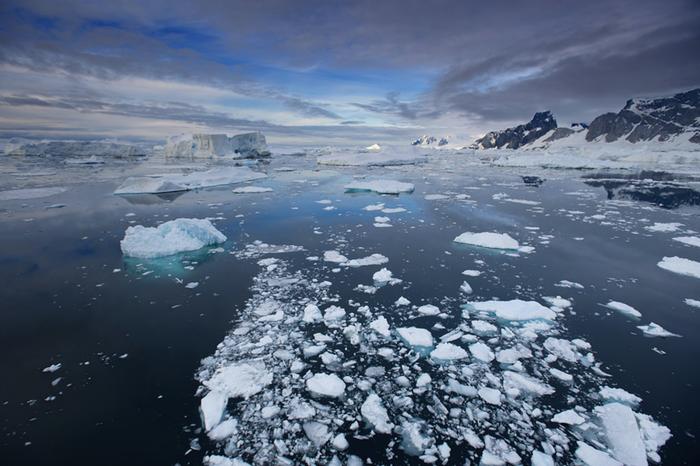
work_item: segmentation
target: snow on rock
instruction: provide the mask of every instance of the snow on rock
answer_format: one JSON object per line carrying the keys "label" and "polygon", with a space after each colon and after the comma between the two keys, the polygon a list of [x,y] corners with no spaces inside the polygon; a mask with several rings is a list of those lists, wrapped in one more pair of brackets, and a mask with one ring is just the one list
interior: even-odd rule
{"label": "snow on rock", "polygon": [[197,219],[181,218],[162,223],[157,227],[145,227],[140,225],[128,227],[123,238],[120,243],[122,252],[127,256],[149,259],[167,256],[183,252],[192,251],[211,245],[225,242],[228,238],[213,226],[208,219]]}
{"label": "snow on rock", "polygon": [[376,432],[386,434],[391,433],[393,426],[389,419],[387,411],[384,407],[379,396],[373,393],[368,396],[362,405],[360,411],[365,420],[373,427]]}
{"label": "snow on rock", "polygon": [[492,313],[499,319],[506,321],[550,320],[556,319],[556,313],[550,309],[534,301],[527,301],[516,299],[507,301],[493,301],[469,302],[468,306],[478,311],[482,311]]}
{"label": "snow on rock", "polygon": [[270,155],[266,142],[265,136],[259,132],[251,132],[230,137],[225,134],[196,134],[175,136],[168,139],[164,148],[164,154],[166,158],[210,158],[228,156],[235,158],[250,158]]}
{"label": "snow on rock", "polygon": [[646,448],[642,440],[636,419],[633,412],[629,406],[618,403],[609,403],[595,408],[595,412],[601,422],[606,438],[606,442],[610,448],[613,457],[624,464],[630,466],[647,466]]}
{"label": "snow on rock", "polygon": [[435,360],[442,361],[450,361],[464,359],[468,357],[468,353],[462,348],[456,345],[449,343],[439,343],[434,350],[430,353],[430,357]]}
{"label": "snow on rock", "polygon": [[176,174],[141,176],[128,178],[113,192],[118,195],[139,194],[153,194],[191,190],[239,183],[268,177],[263,173],[256,172],[245,166],[215,168],[204,171],[198,171],[187,174]]}
{"label": "snow on rock", "polygon": [[650,324],[646,325],[637,326],[646,336],[653,337],[680,337],[680,335],[670,332],[657,323],[651,322]]}
{"label": "snow on rock", "polygon": [[507,234],[503,233],[483,232],[477,233],[469,232],[465,232],[455,238],[454,242],[487,248],[495,249],[516,250],[520,248],[518,241],[517,241]]}
{"label": "snow on rock", "polygon": [[658,266],[663,269],[679,274],[697,278],[700,278],[700,262],[695,261],[688,259],[675,256],[671,257],[663,257],[662,261],[658,262]]}
{"label": "snow on rock", "polygon": [[639,318],[643,315],[633,307],[621,302],[614,301],[610,301],[604,306],[608,308],[629,316]]}
{"label": "snow on rock", "polygon": [[318,373],[306,380],[306,386],[309,391],[315,395],[328,397],[331,398],[338,398],[342,396],[345,390],[346,385],[337,375],[333,374]]}
{"label": "snow on rock", "polygon": [[360,181],[356,181],[345,186],[345,190],[350,192],[357,191],[372,191],[381,194],[390,194],[411,193],[415,190],[414,184],[385,179],[376,179],[378,180]]}
{"label": "snow on rock", "polygon": [[410,327],[405,327],[396,329],[401,338],[410,346],[429,348],[433,346],[433,337],[430,331],[422,328]]}

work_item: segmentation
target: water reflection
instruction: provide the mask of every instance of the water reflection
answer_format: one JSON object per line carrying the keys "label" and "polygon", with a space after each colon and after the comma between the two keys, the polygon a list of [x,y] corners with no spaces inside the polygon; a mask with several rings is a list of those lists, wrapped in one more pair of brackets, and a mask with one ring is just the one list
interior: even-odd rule
{"label": "water reflection", "polygon": [[593,187],[601,187],[605,189],[608,199],[620,199],[646,202],[667,209],[675,209],[682,206],[691,206],[700,205],[700,192],[689,185],[688,182],[700,182],[700,178],[657,171],[643,171],[636,173],[617,173],[603,172],[586,176],[584,183]]}

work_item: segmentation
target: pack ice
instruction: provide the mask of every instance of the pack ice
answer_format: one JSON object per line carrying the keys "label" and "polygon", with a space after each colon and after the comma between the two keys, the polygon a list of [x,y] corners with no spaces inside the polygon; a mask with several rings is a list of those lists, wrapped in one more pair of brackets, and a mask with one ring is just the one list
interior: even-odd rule
{"label": "pack ice", "polygon": [[145,227],[141,225],[128,227],[120,244],[123,253],[127,256],[149,259],[167,256],[183,252],[198,250],[202,247],[225,242],[227,237],[214,227],[210,221],[206,219],[181,218],[163,223],[156,227]]}

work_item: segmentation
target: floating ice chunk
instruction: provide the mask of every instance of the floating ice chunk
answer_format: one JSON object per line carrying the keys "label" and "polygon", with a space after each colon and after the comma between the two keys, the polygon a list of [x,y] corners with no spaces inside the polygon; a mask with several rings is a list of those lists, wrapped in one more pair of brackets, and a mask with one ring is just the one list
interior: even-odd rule
{"label": "floating ice chunk", "polygon": [[293,402],[289,410],[287,417],[292,420],[307,419],[311,418],[316,415],[316,410],[313,406],[308,403],[304,402]]}
{"label": "floating ice chunk", "polygon": [[130,194],[163,193],[190,190],[239,183],[267,177],[265,174],[253,171],[249,167],[243,166],[241,167],[232,167],[216,168],[205,171],[195,172],[187,174],[179,174],[159,175],[127,178],[114,192],[114,194]]}
{"label": "floating ice chunk", "polygon": [[498,351],[496,355],[496,360],[501,364],[513,364],[517,363],[520,358],[524,357],[529,356],[530,352],[525,353],[524,351],[520,351],[514,348],[509,348]]}
{"label": "floating ice chunk", "polygon": [[555,368],[550,368],[549,371],[554,377],[564,382],[569,382],[573,381],[573,377],[572,375]]}
{"label": "floating ice chunk", "polygon": [[305,381],[308,390],[315,395],[324,396],[332,398],[337,398],[343,395],[346,387],[345,383],[340,378],[334,374],[317,373]]}
{"label": "floating ice chunk", "polygon": [[423,305],[418,308],[417,311],[419,314],[429,316],[434,316],[440,314],[440,309],[437,307],[433,305],[427,304],[428,305]]}
{"label": "floating ice chunk", "polygon": [[606,307],[632,317],[638,318],[642,316],[640,312],[633,307],[621,302],[614,301],[610,301],[610,302],[604,306]]}
{"label": "floating ice chunk", "polygon": [[623,464],[613,458],[607,453],[596,449],[585,443],[579,440],[576,452],[575,453],[577,458],[581,460],[586,466],[624,466]]}
{"label": "floating ice chunk", "polygon": [[534,450],[532,453],[531,462],[531,466],[555,466],[554,460],[553,460],[552,456],[538,450]]}
{"label": "floating ice chunk", "polygon": [[397,331],[400,336],[408,345],[412,346],[429,348],[433,346],[433,338],[431,333],[427,329],[412,327],[406,327],[402,328],[397,328]]}
{"label": "floating ice chunk", "polygon": [[358,267],[380,265],[384,264],[389,261],[387,257],[376,253],[369,256],[362,258],[349,260],[342,265],[344,265],[355,268]]}
{"label": "floating ice chunk", "polygon": [[462,275],[473,277],[477,277],[481,275],[481,271],[475,270],[464,270],[462,273]]}
{"label": "floating ice chunk", "polygon": [[389,223],[391,219],[389,217],[383,216],[375,216],[374,218],[374,222],[377,223]]}
{"label": "floating ice chunk", "polygon": [[273,381],[273,374],[267,370],[264,362],[255,360],[250,360],[231,364],[218,369],[210,379],[203,384],[213,391],[218,391],[225,394],[230,398],[240,397],[246,399],[256,394],[262,390]]}
{"label": "floating ice chunk", "polygon": [[475,387],[461,384],[454,379],[450,378],[448,381],[446,388],[446,391],[456,393],[463,396],[470,397],[475,397],[478,393]]}
{"label": "floating ice chunk", "polygon": [[360,181],[356,181],[345,186],[345,191],[373,191],[382,194],[391,194],[408,193],[413,192],[415,188],[413,184],[401,182],[393,180],[383,179],[376,179],[378,180]]}
{"label": "floating ice chunk", "polygon": [[243,187],[234,188],[232,191],[235,194],[263,193],[271,192],[275,191],[272,188],[256,186],[245,186]]}
{"label": "floating ice chunk", "polygon": [[585,287],[581,284],[576,282],[574,282],[567,280],[561,280],[556,284],[554,286],[565,288],[571,288],[582,289]]}
{"label": "floating ice chunk", "polygon": [[609,403],[595,408],[595,412],[600,420],[606,436],[607,443],[611,451],[614,458],[628,466],[647,466],[646,449],[641,437],[636,419],[633,412],[629,406],[618,403]]}
{"label": "floating ice chunk", "polygon": [[132,226],[128,227],[120,244],[124,255],[147,259],[167,256],[183,252],[197,250],[205,246],[226,242],[226,236],[214,227],[209,220],[181,218],[166,222],[156,227]]}
{"label": "floating ice chunk", "polygon": [[623,389],[604,386],[599,391],[600,396],[607,401],[614,401],[635,406],[643,400],[639,397],[630,393]]}
{"label": "floating ice chunk", "polygon": [[327,425],[316,421],[310,421],[304,423],[302,427],[306,435],[312,442],[318,448],[325,444],[330,438],[330,433]]}
{"label": "floating ice chunk", "polygon": [[425,422],[418,420],[411,421],[405,421],[401,424],[402,438],[401,446],[407,455],[412,456],[418,456],[422,455],[424,451],[433,446],[434,440],[430,435],[427,424]]}
{"label": "floating ice chunk", "polygon": [[393,426],[379,396],[373,393],[369,395],[361,407],[361,414],[370,425],[372,425],[376,432],[387,434],[391,433]]}
{"label": "floating ice chunk", "polygon": [[383,268],[377,272],[373,273],[373,280],[377,286],[381,286],[387,284],[393,285],[398,284],[403,281],[397,278],[394,278],[392,272],[385,268]]}
{"label": "floating ice chunk", "polygon": [[690,299],[692,298],[686,298],[685,300],[684,298],[684,303],[691,307],[700,308],[700,300]]}
{"label": "floating ice chunk", "polygon": [[692,246],[700,247],[700,237],[694,236],[685,236],[681,237],[674,237],[673,240],[685,244]]}
{"label": "floating ice chunk", "polygon": [[430,357],[435,360],[444,361],[450,361],[455,360],[464,359],[468,357],[468,353],[462,348],[456,345],[449,343],[439,343],[434,350],[430,353]]}
{"label": "floating ice chunk", "polygon": [[40,198],[53,196],[65,192],[68,188],[60,187],[46,187],[42,188],[29,188],[19,189],[0,191],[0,201],[19,200],[27,200]]}
{"label": "floating ice chunk", "polygon": [[412,303],[408,299],[402,296],[396,300],[394,304],[397,306],[404,306],[409,305]]}
{"label": "floating ice chunk", "polygon": [[199,282],[190,282],[185,285],[185,288],[192,289],[193,289],[199,286]]}
{"label": "floating ice chunk", "polygon": [[473,292],[473,290],[469,283],[467,281],[463,281],[462,285],[460,287],[460,291],[464,292],[466,294],[472,294]]}
{"label": "floating ice chunk", "polygon": [[276,416],[281,412],[280,407],[276,406],[265,406],[267,407],[263,407],[261,411],[261,415],[264,419],[268,419],[272,418]]}
{"label": "floating ice chunk", "polygon": [[558,296],[554,297],[546,296],[542,298],[542,299],[552,306],[562,309],[568,308],[572,306],[572,302],[569,300]]}
{"label": "floating ice chunk", "polygon": [[501,395],[502,395],[500,391],[496,389],[488,387],[483,387],[478,390],[478,394],[480,398],[481,398],[488,403],[494,405],[501,405]]}
{"label": "floating ice chunk", "polygon": [[332,440],[332,445],[336,450],[343,451],[349,448],[349,444],[344,434],[340,433],[335,436]]}
{"label": "floating ice chunk", "polygon": [[449,196],[441,194],[428,194],[424,196],[425,201],[426,200],[431,200],[429,201],[436,200],[440,200],[449,199]]}
{"label": "floating ice chunk", "polygon": [[371,329],[372,329],[381,335],[385,337],[390,337],[390,328],[388,322],[384,316],[380,316],[369,324]]}
{"label": "floating ice chunk", "polygon": [[379,204],[371,204],[364,207],[363,210],[370,211],[380,211],[384,209],[385,204],[381,203],[377,203]]}
{"label": "floating ice chunk", "polygon": [[559,413],[552,417],[552,421],[556,423],[571,425],[579,425],[585,422],[585,418],[579,415],[575,410],[571,409]]}
{"label": "floating ice chunk", "polygon": [[387,214],[400,213],[408,211],[404,208],[400,207],[395,207],[397,208],[383,208],[382,211],[383,213]]}
{"label": "floating ice chunk", "polygon": [[47,373],[53,373],[59,370],[62,366],[62,364],[61,363],[57,363],[48,366],[43,369],[42,368],[42,372]]}
{"label": "floating ice chunk", "polygon": [[489,312],[495,314],[497,318],[507,321],[523,321],[540,319],[543,320],[554,320],[556,317],[556,313],[550,309],[534,301],[527,301],[517,299],[508,301],[496,301],[468,302],[469,306],[479,311]]}
{"label": "floating ice chunk", "polygon": [[494,325],[488,322],[481,320],[474,320],[470,322],[470,323],[473,330],[476,334],[481,335],[490,335],[494,334],[498,332],[498,328]]}
{"label": "floating ice chunk", "polygon": [[422,373],[416,380],[416,387],[420,388],[426,386],[432,382],[432,379],[430,375],[426,373]]}
{"label": "floating ice chunk", "polygon": [[304,308],[302,320],[307,323],[311,323],[323,320],[323,317],[320,310],[317,306],[313,304],[309,304]]}
{"label": "floating ice chunk", "polygon": [[659,223],[657,222],[652,225],[644,227],[646,230],[654,232],[674,232],[678,230],[684,224],[675,222],[665,223]]}
{"label": "floating ice chunk", "polygon": [[331,250],[329,251],[325,251],[324,254],[324,261],[328,262],[337,263],[344,263],[348,261],[347,257],[339,253],[339,252],[335,250]]}
{"label": "floating ice chunk", "polygon": [[557,357],[570,362],[575,362],[579,359],[576,350],[576,346],[569,341],[564,339],[560,339],[552,337],[548,337],[544,342],[544,346],[549,352]]}
{"label": "floating ice chunk", "polygon": [[480,465],[496,466],[505,465],[506,463],[515,465],[521,463],[522,459],[513,449],[508,443],[501,439],[497,439],[488,435],[485,438],[485,447],[480,461]]}
{"label": "floating ice chunk", "polygon": [[657,264],[660,268],[679,274],[693,277],[700,278],[700,263],[689,259],[674,256],[672,257],[665,257]]}
{"label": "floating ice chunk", "polygon": [[482,342],[477,342],[470,345],[469,349],[472,355],[477,359],[483,362],[488,363],[494,360],[495,356],[493,352],[487,345]]}
{"label": "floating ice chunk", "polygon": [[668,331],[658,324],[651,322],[647,325],[636,326],[647,336],[652,337],[680,337],[680,335],[673,333]]}
{"label": "floating ice chunk", "polygon": [[332,305],[327,308],[324,312],[324,316],[323,319],[326,323],[331,322],[336,322],[345,318],[346,313],[344,309],[338,306]]}
{"label": "floating ice chunk", "polygon": [[524,393],[539,396],[546,395],[554,393],[554,388],[532,377],[511,371],[505,371],[503,374],[503,380],[504,388],[509,392],[514,391],[518,393]]}
{"label": "floating ice chunk", "polygon": [[237,430],[238,424],[236,419],[228,419],[221,422],[210,430],[208,431],[208,435],[210,439],[215,440],[223,440],[230,437],[235,434]]}
{"label": "floating ice chunk", "polygon": [[212,390],[200,400],[200,410],[205,430],[209,431],[221,422],[229,397],[223,392],[216,390]]}
{"label": "floating ice chunk", "polygon": [[518,242],[507,234],[502,234],[490,232],[472,233],[474,232],[465,232],[455,238],[454,241],[460,243],[487,248],[495,249],[516,250],[520,247]]}
{"label": "floating ice chunk", "polygon": [[365,147],[365,151],[370,152],[378,152],[382,149],[380,145],[376,143],[373,144],[367,147]]}
{"label": "floating ice chunk", "polygon": [[223,456],[217,455],[210,455],[203,458],[203,464],[206,466],[251,466],[250,464],[238,458],[231,458]]}
{"label": "floating ice chunk", "polygon": [[668,428],[655,422],[650,416],[643,414],[635,413],[643,440],[647,451],[647,457],[658,464],[661,460],[658,451],[671,437],[671,433]]}

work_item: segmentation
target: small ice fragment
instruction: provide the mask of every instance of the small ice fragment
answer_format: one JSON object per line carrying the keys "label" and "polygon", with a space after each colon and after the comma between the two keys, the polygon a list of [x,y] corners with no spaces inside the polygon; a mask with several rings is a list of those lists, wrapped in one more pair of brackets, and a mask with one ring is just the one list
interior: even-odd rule
{"label": "small ice fragment", "polygon": [[198,282],[190,282],[185,285],[185,288],[192,289],[196,288],[199,284]]}
{"label": "small ice fragment", "polygon": [[402,328],[397,328],[397,331],[403,340],[410,346],[425,347],[429,348],[433,346],[433,338],[431,333],[427,329],[412,327],[406,327]]}
{"label": "small ice fragment", "polygon": [[460,243],[487,248],[511,250],[517,250],[520,246],[518,242],[507,234],[502,234],[490,232],[472,233],[474,232],[465,232],[455,238],[454,241]]}
{"label": "small ice fragment", "polygon": [[496,389],[487,387],[483,387],[478,390],[478,394],[480,398],[481,398],[488,403],[494,405],[501,405],[501,392]]}
{"label": "small ice fragment", "polygon": [[305,381],[307,388],[312,394],[334,398],[338,398],[344,393],[346,385],[339,377],[334,374],[317,373]]}
{"label": "small ice fragment", "polygon": [[658,324],[651,322],[647,325],[636,326],[647,336],[652,337],[680,337],[680,335],[673,333],[668,331]]}
{"label": "small ice fragment", "polygon": [[632,317],[638,318],[642,316],[640,312],[633,307],[621,302],[614,301],[610,301],[610,302],[604,306],[606,307]]}
{"label": "small ice fragment", "polygon": [[552,419],[553,422],[562,424],[575,425],[579,425],[585,422],[585,417],[580,416],[575,410],[571,409],[559,413],[555,415]]}
{"label": "small ice fragment", "polygon": [[470,345],[469,349],[472,355],[477,359],[483,362],[488,363],[494,360],[495,356],[493,352],[487,345],[482,342],[477,342]]}
{"label": "small ice fragment", "polygon": [[419,314],[429,316],[434,316],[440,314],[440,309],[437,307],[433,305],[427,304],[429,305],[423,305],[418,308],[417,311]]}
{"label": "small ice fragment", "polygon": [[373,393],[369,395],[362,405],[360,410],[362,415],[369,424],[371,424],[376,432],[387,434],[391,433],[393,425],[389,420],[389,416],[380,399],[379,396]]}
{"label": "small ice fragment", "polygon": [[439,343],[434,350],[430,353],[430,357],[435,360],[444,361],[448,361],[464,359],[468,357],[468,353],[462,348],[456,345],[449,343]]}
{"label": "small ice fragment", "polygon": [[371,329],[372,329],[381,335],[385,337],[390,337],[389,323],[384,316],[380,316],[369,324]]}
{"label": "small ice fragment", "polygon": [[47,373],[53,373],[59,370],[62,366],[62,364],[61,363],[57,363],[46,367],[43,369],[42,368],[42,372]]}

